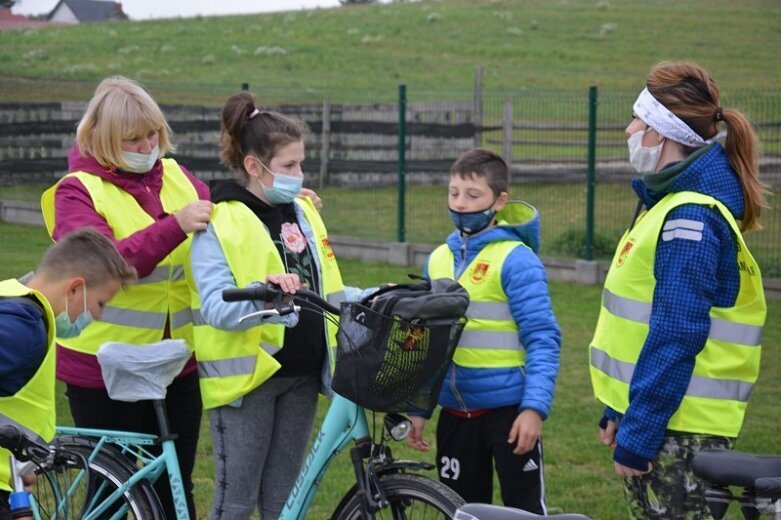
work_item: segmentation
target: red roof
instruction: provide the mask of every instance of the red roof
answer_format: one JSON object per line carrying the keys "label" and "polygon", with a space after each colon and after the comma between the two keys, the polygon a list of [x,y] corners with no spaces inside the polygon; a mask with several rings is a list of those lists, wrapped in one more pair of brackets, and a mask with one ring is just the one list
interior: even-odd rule
{"label": "red roof", "polygon": [[33,28],[38,27],[45,27],[51,25],[50,23],[42,20],[28,20],[25,16],[12,13],[9,8],[0,8],[0,30],[22,27],[29,27]]}

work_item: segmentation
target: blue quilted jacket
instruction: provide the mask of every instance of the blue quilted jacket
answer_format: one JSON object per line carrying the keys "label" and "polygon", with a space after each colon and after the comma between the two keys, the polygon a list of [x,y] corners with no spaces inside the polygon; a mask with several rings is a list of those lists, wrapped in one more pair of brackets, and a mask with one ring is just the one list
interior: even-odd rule
{"label": "blue quilted jacket", "polygon": [[534,409],[546,419],[552,404],[556,378],[559,367],[560,331],[553,312],[547,285],[547,276],[543,266],[536,254],[539,242],[539,216],[535,209],[533,218],[525,222],[504,222],[468,237],[463,236],[456,230],[445,241],[455,257],[454,271],[457,279],[482,248],[494,241],[512,240],[525,242],[531,249],[520,245],[509,254],[502,268],[502,287],[508,299],[512,314],[519,327],[519,337],[526,350],[525,366],[506,368],[465,368],[451,363],[440,392],[439,403],[443,407],[465,411],[515,405],[522,409]]}

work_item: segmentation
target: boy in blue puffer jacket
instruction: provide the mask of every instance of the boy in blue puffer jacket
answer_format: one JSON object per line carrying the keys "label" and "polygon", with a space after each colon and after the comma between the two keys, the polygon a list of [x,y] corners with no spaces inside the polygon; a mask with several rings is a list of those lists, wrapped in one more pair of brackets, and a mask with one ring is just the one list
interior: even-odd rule
{"label": "boy in blue puffer jacket", "polygon": [[[493,467],[495,463],[504,504],[540,514],[546,514],[541,439],[542,423],[550,411],[559,364],[560,331],[552,310],[544,267],[536,254],[539,243],[539,215],[531,205],[508,201],[509,168],[502,158],[490,150],[477,148],[465,152],[451,168],[448,196],[450,215],[457,228],[430,256],[427,267],[428,277],[455,279],[469,291],[471,301],[467,314],[468,320],[438,399],[442,408],[437,427],[437,462],[441,481],[457,492],[468,502],[491,503],[493,492]],[[414,448],[425,452],[430,446],[422,437],[426,417],[412,416],[413,428],[407,443]]]}

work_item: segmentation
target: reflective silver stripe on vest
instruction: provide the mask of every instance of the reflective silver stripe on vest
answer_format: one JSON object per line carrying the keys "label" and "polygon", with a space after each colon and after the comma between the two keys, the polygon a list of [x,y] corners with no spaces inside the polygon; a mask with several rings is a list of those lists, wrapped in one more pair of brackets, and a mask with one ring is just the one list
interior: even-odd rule
{"label": "reflective silver stripe on vest", "polygon": [[513,350],[523,351],[523,345],[519,342],[518,333],[514,331],[499,332],[495,331],[486,331],[464,330],[460,338],[459,347],[467,348],[490,349]]}
{"label": "reflective silver stripe on vest", "polygon": [[178,281],[184,279],[184,265],[178,264],[170,268],[167,266],[158,266],[148,275],[139,279],[136,284],[156,283],[169,280],[172,281]]}
{"label": "reflective silver stripe on vest", "polygon": [[[721,319],[711,317],[711,324],[708,338],[747,346],[759,346],[762,333],[762,327],[731,322]],[[603,293],[603,305],[611,314],[628,320],[646,324],[650,322],[652,304],[626,298],[614,294],[604,288]]]}
{"label": "reflective silver stripe on vest", "polygon": [[46,444],[46,442],[35,432],[18,422],[5,415],[0,414],[0,428],[7,426],[13,426],[19,430],[26,438],[37,443],[42,444]]}
{"label": "reflective silver stripe on vest", "polygon": [[[687,396],[747,402],[753,388],[753,384],[747,382],[727,379],[706,378],[701,376],[692,375],[686,392]],[[630,384],[635,366],[631,363],[614,359],[608,353],[591,346],[591,365],[614,379]]]}
{"label": "reflective silver stripe on vest", "polygon": [[100,319],[101,322],[118,325],[147,329],[160,330],[164,327],[166,319],[166,314],[144,311],[140,311],[107,306],[104,309]]}
{"label": "reflective silver stripe on vest", "polygon": [[334,306],[339,307],[341,302],[345,301],[346,297],[345,291],[338,291],[331,293],[326,296],[326,301]]}
{"label": "reflective silver stripe on vest", "polygon": [[175,313],[171,316],[171,320],[172,328],[176,329],[186,325],[189,323],[193,322],[193,311],[189,308],[185,308]]}
{"label": "reflective silver stripe on vest", "polygon": [[252,355],[228,359],[208,361],[198,361],[198,368],[199,376],[204,378],[217,377],[226,377],[240,375],[245,375],[254,373],[256,361],[256,356]]}
{"label": "reflective silver stripe on vest", "polygon": [[184,266],[180,264],[172,266],[172,273],[171,271],[170,281],[179,281],[185,279]]}
{"label": "reflective silver stripe on vest", "polygon": [[652,304],[621,297],[614,294],[607,289],[603,289],[603,306],[612,314],[619,317],[633,321],[647,324],[650,320]]}
{"label": "reflective silver stripe on vest", "polygon": [[197,309],[192,309],[192,317],[193,325],[196,326],[200,326],[207,325],[207,323],[204,318],[200,311],[200,308],[195,308]]}
{"label": "reflective silver stripe on vest", "polygon": [[258,346],[270,355],[273,355],[278,352],[281,348],[280,346],[276,346],[271,344],[263,343],[262,343]]}
{"label": "reflective silver stripe on vest", "polygon": [[739,325],[719,318],[712,317],[709,337],[732,343],[749,346],[760,346],[763,328],[759,326],[754,326],[742,324]]}
{"label": "reflective silver stripe on vest", "polygon": [[148,275],[142,278],[138,279],[137,284],[155,283],[161,282],[167,280],[169,275],[169,266],[158,266]]}
{"label": "reflective silver stripe on vest", "polygon": [[479,302],[471,301],[466,312],[466,317],[470,319],[510,320],[514,320],[509,305],[505,302]]}

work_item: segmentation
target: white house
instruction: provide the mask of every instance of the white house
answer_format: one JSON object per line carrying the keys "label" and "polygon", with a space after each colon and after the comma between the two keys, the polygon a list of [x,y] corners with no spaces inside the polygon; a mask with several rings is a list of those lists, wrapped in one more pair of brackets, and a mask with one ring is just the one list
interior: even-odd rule
{"label": "white house", "polygon": [[51,22],[71,24],[90,22],[100,22],[110,20],[124,20],[128,19],[127,15],[123,12],[121,3],[111,1],[91,0],[60,0],[56,5],[46,19]]}

